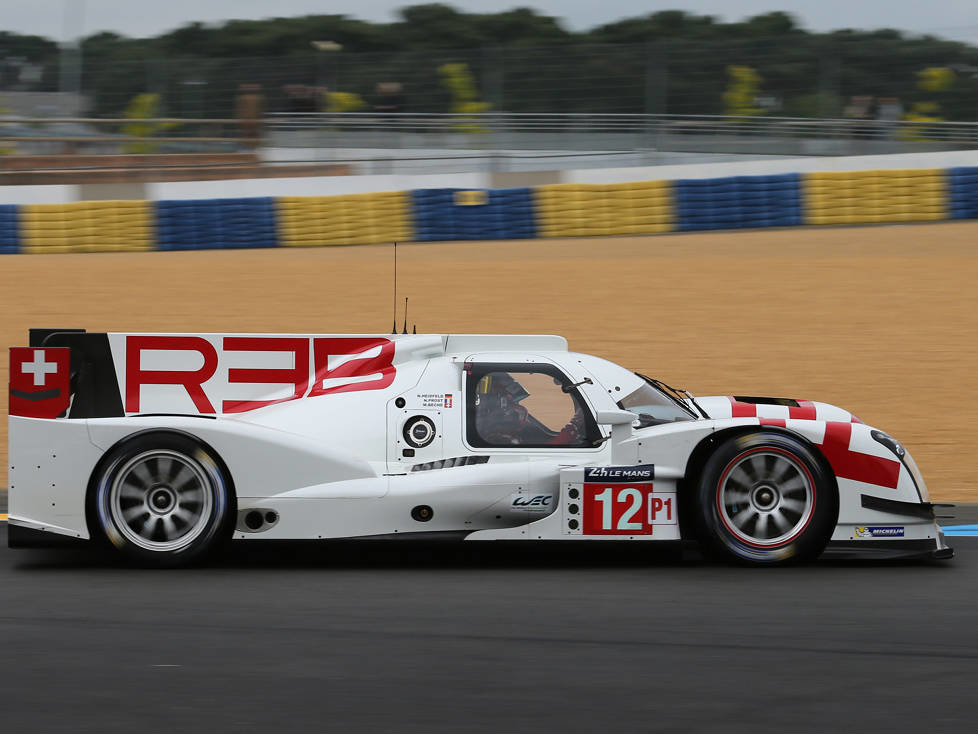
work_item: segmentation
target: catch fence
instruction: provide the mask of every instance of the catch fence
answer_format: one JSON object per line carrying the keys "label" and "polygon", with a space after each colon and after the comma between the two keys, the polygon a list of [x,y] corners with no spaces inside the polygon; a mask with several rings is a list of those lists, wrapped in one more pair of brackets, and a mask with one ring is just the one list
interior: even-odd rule
{"label": "catch fence", "polygon": [[[140,93],[157,94],[157,115],[187,118],[233,118],[241,84],[260,85],[263,109],[270,113],[310,111],[371,111],[382,106],[412,113],[450,112],[457,103],[446,83],[446,65],[461,65],[469,76],[478,101],[499,112],[546,113],[713,115],[731,112],[731,104],[744,104],[763,113],[787,117],[902,116],[921,104],[929,105],[930,115],[950,120],[978,120],[978,49],[946,42],[912,42],[884,32],[870,36],[839,33],[801,41],[794,35],[740,38],[669,39],[632,43],[556,43],[540,46],[504,46],[450,50],[353,52],[328,45],[318,52],[307,45],[282,50],[280,57],[207,57],[207,49],[186,49],[180,54],[121,60],[70,53],[46,62],[33,64],[13,55],[0,59],[0,105],[18,111],[11,95],[58,91],[78,94],[76,114],[117,118]],[[758,81],[740,89],[748,99],[733,103],[728,95],[738,91],[731,72],[734,67],[749,68]],[[920,74],[933,68],[949,69],[952,78],[946,89],[927,89]],[[324,91],[345,95],[327,101]],[[43,108],[29,113],[43,117]]]}

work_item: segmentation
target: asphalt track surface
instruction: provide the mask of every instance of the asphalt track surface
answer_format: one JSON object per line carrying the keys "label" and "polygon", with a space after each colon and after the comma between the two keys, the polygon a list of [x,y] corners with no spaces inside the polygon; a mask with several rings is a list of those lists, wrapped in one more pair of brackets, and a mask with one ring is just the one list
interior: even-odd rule
{"label": "asphalt track surface", "polygon": [[957,557],[951,562],[882,564],[834,562],[793,569],[753,569],[728,567],[657,554],[499,552],[490,547],[406,551],[401,547],[370,550],[317,545],[239,548],[207,568],[159,572],[122,567],[92,551],[8,550],[5,525],[0,525],[0,620],[4,732],[302,731],[495,732],[547,731],[962,732],[973,727],[978,659],[975,606],[978,583],[978,538],[954,538]]}

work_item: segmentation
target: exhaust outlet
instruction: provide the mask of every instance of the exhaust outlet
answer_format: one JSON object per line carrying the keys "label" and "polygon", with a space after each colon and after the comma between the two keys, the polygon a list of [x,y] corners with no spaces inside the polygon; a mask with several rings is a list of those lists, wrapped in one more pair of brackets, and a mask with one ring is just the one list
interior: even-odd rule
{"label": "exhaust outlet", "polygon": [[254,533],[264,532],[276,525],[280,517],[277,511],[269,509],[259,508],[248,508],[239,512],[236,525],[239,532]]}

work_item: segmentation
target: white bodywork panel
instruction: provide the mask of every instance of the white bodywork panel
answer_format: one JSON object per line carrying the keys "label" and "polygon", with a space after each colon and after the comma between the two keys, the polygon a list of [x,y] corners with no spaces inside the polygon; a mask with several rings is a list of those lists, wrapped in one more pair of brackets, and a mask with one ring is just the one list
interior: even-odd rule
{"label": "white bodywork panel", "polygon": [[[10,522],[28,527],[81,538],[89,537],[85,505],[89,483],[103,454],[131,435],[145,431],[175,431],[191,435],[213,449],[229,469],[240,514],[251,509],[276,512],[279,520],[255,533],[239,524],[235,538],[280,539],[342,538],[420,533],[460,533],[469,540],[679,540],[678,506],[684,499],[681,485],[694,449],[718,430],[765,426],[799,435],[822,450],[837,475],[840,515],[832,540],[859,540],[866,526],[900,526],[903,539],[937,538],[935,522],[863,507],[865,496],[912,504],[927,501],[926,488],[908,453],[903,463],[869,434],[872,429],[841,408],[821,403],[749,404],[724,396],[697,399],[710,417],[634,429],[630,426],[597,427],[598,445],[583,447],[475,447],[468,442],[466,370],[468,365],[539,365],[561,373],[590,415],[618,409],[618,402],[645,384],[640,377],[604,359],[570,352],[562,336],[414,335],[108,334],[108,342],[123,409],[119,416],[87,419],[10,416]],[[615,533],[588,532],[579,507],[585,491],[606,499],[619,492],[627,505]],[[651,467],[648,479],[632,485],[594,479],[590,468]],[[411,421],[422,418],[434,428],[431,443],[411,448],[405,432]],[[431,509],[430,520],[418,521],[411,512],[422,505]]]}

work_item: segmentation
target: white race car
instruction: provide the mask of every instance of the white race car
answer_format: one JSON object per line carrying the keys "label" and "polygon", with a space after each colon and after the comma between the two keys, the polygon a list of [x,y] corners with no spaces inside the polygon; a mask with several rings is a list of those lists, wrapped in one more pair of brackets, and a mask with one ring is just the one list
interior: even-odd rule
{"label": "white race car", "polygon": [[9,545],[37,545],[59,537],[106,540],[129,558],[149,565],[180,565],[199,559],[226,539],[444,538],[469,541],[640,542],[695,540],[705,551],[749,563],[772,564],[812,560],[828,549],[889,556],[950,557],[919,470],[899,442],[832,404],[758,397],[696,397],[593,356],[569,352],[564,337],[542,335],[403,335],[133,334],[35,329],[28,346],[10,349]]}

